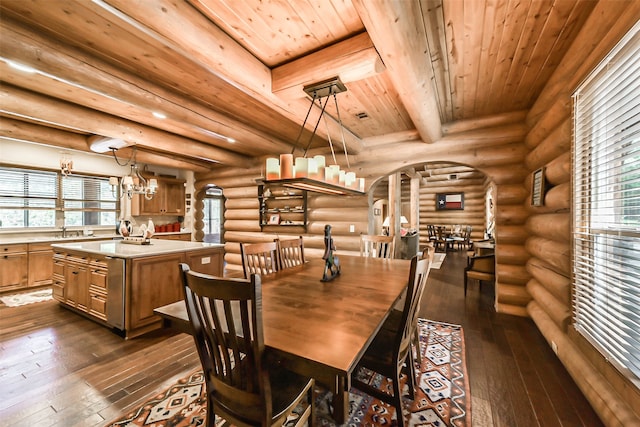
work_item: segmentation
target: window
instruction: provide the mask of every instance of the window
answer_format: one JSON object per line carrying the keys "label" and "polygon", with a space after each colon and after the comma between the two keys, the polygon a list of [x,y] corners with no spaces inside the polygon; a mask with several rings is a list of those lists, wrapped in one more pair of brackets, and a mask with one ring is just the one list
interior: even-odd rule
{"label": "window", "polygon": [[0,167],[0,225],[3,229],[18,228],[55,227],[60,223],[68,227],[81,226],[115,225],[118,206],[117,195],[112,194],[108,178],[74,175],[65,177],[56,172],[18,168]]}
{"label": "window", "polygon": [[116,222],[116,195],[113,194],[107,178],[102,178],[86,176],[77,176],[75,175],[62,178],[62,191],[64,211],[64,220],[65,226],[87,226],[114,225]]}
{"label": "window", "polygon": [[573,303],[575,328],[624,374],[634,382],[640,380],[640,22],[632,30],[574,93],[574,204],[574,284]]}

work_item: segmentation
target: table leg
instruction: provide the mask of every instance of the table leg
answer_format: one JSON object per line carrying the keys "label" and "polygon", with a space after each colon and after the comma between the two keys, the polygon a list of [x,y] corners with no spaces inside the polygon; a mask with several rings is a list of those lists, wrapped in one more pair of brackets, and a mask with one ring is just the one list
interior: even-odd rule
{"label": "table leg", "polygon": [[338,376],[336,379],[336,386],[334,395],[333,400],[333,405],[334,409],[333,418],[335,419],[336,423],[340,425],[345,423],[348,418],[349,414],[349,398],[348,383],[344,377]]}

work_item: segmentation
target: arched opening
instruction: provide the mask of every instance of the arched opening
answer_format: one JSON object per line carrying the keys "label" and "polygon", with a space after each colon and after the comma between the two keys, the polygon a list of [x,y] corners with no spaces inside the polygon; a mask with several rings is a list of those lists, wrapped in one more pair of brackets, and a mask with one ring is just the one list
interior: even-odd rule
{"label": "arched opening", "polygon": [[203,202],[203,232],[204,234],[203,241],[207,243],[224,243],[224,196],[221,188],[214,186],[209,186],[205,188]]}

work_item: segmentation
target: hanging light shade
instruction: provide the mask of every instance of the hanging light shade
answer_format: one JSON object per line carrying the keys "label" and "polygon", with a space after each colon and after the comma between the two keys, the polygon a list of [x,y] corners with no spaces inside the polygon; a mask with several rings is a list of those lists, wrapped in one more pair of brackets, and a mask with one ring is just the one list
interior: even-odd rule
{"label": "hanging light shade", "polygon": [[[310,106],[296,142],[297,146],[312,108],[317,99],[322,108],[320,115],[302,156],[294,159],[293,152],[280,154],[279,158],[267,158],[264,181],[304,190],[336,195],[364,195],[365,178],[358,178],[355,173],[351,171],[341,170],[335,158],[335,153],[331,137],[328,138],[334,164],[327,165],[325,156],[320,155],[308,158],[307,153],[317,129],[320,121],[323,117],[329,97],[333,97],[338,117],[339,126],[342,132],[342,141],[347,167],[350,166],[344,138],[344,131],[340,116],[336,95],[347,90],[338,77],[307,86],[303,89],[312,99]],[[326,98],[323,105],[322,98]]]}

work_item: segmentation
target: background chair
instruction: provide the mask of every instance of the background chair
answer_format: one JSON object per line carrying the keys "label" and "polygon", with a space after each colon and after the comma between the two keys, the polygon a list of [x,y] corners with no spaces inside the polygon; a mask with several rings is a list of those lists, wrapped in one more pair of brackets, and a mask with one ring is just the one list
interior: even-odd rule
{"label": "background chair", "polygon": [[[407,370],[408,378],[407,382],[413,399],[415,388],[415,368],[411,348],[411,343],[414,332],[413,326],[417,325],[418,315],[418,309],[428,274],[429,260],[417,256],[412,258],[409,276],[407,295],[400,320],[395,327],[383,326],[367,349],[357,366],[352,377],[352,385],[366,393],[396,407],[398,426],[404,427],[404,417],[402,409],[402,397],[400,389],[400,374],[403,368]],[[357,371],[364,368],[383,375],[392,380],[393,386],[393,396],[386,392],[358,378]]]}
{"label": "background chair", "polygon": [[276,240],[272,242],[250,243],[240,243],[242,262],[244,274],[244,278],[249,278],[251,274],[259,274],[261,275],[274,273],[279,270],[278,247]]}
{"label": "background chair", "polygon": [[368,235],[360,235],[360,256],[365,257],[385,258],[390,259],[394,258],[395,243],[394,236]]}
{"label": "background chair", "polygon": [[459,236],[454,236],[453,239],[455,243],[457,243],[458,248],[459,250],[465,247],[469,248],[471,243],[470,240],[471,233],[472,231],[472,227],[467,225]]}
{"label": "background chair", "polygon": [[305,264],[303,239],[300,235],[298,238],[281,240],[277,239],[275,240],[278,246],[278,253],[280,264],[280,269],[290,268],[296,266]]}
{"label": "background chair", "polygon": [[180,264],[185,293],[185,301],[204,375],[207,393],[207,427],[214,427],[215,414],[238,426],[262,426],[281,425],[299,403],[306,404],[305,410],[295,426],[302,426],[308,420],[313,421],[313,394],[314,380],[283,369],[276,363],[270,363],[264,355],[265,347],[263,339],[261,285],[260,276],[252,274],[249,279],[226,279],[189,271],[188,265]]}
{"label": "background chair", "polygon": [[451,246],[453,242],[453,238],[449,237],[446,227],[442,226],[437,226],[439,227],[435,227],[436,234],[436,238],[434,241],[435,248],[438,249],[441,245],[446,253]]}
{"label": "background chair", "polygon": [[489,254],[487,255],[477,255],[468,257],[468,264],[464,271],[464,294],[466,297],[468,282],[469,279],[473,279],[478,280],[481,287],[481,281],[495,281],[495,254]]}

